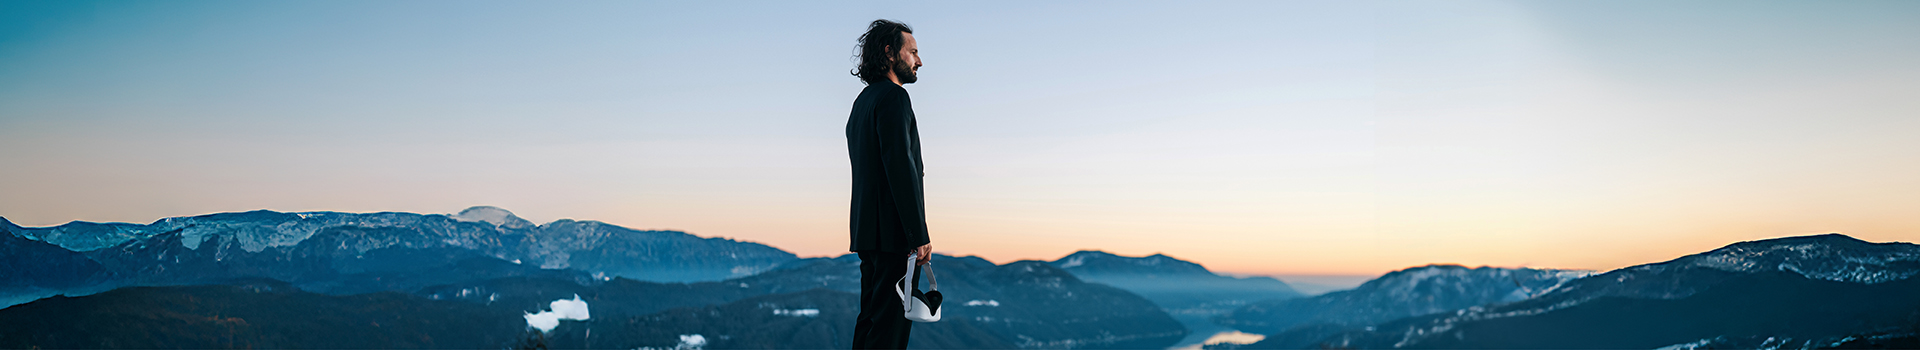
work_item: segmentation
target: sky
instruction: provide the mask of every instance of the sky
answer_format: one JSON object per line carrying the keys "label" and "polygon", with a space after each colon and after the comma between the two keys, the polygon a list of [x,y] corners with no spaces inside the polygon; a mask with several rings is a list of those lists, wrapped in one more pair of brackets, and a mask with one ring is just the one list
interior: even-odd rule
{"label": "sky", "polygon": [[1671,259],[1740,241],[1834,232],[1876,242],[1920,240],[1920,48],[1920,1],[1566,1],[832,2],[617,2],[369,1],[243,2],[0,1],[0,216],[29,227],[76,221],[148,223],[160,218],[246,210],[450,213],[475,205],[499,206],[537,223],[568,218],[766,243],[807,257],[845,254],[851,183],[843,126],[862,84],[849,74],[856,37],[877,17],[911,24],[925,65],[910,90],[923,141],[929,225],[936,252],[994,260],[1053,259],[1087,248],[1134,256],[1161,253],[1241,275],[1371,275],[1429,263],[1604,270]]}

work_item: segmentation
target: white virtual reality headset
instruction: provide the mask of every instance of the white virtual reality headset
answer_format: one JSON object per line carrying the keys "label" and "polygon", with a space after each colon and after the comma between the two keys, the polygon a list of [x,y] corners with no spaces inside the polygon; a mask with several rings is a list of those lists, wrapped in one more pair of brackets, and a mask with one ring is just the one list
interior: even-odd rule
{"label": "white virtual reality headset", "polygon": [[940,307],[943,297],[938,290],[937,280],[934,276],[931,269],[931,261],[926,265],[929,279],[933,290],[923,293],[917,288],[918,283],[917,254],[909,253],[907,261],[908,267],[907,273],[895,284],[896,294],[901,295],[906,319],[917,322],[935,322],[941,319]]}

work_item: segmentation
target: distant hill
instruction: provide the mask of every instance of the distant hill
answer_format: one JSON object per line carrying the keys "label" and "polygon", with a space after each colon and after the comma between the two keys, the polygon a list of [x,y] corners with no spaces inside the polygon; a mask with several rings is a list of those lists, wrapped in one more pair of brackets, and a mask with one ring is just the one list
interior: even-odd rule
{"label": "distant hill", "polygon": [[1280,343],[1279,348],[1301,347],[1332,333],[1406,317],[1454,311],[1485,304],[1523,300],[1537,295],[1573,279],[1590,274],[1586,271],[1487,267],[1468,268],[1460,265],[1436,264],[1393,271],[1350,290],[1338,291],[1307,298],[1265,301],[1244,306],[1216,319],[1218,323],[1246,331],[1270,334],[1268,344]]}
{"label": "distant hill", "polygon": [[[1736,243],[1722,248],[1661,263],[1634,266],[1571,281],[1535,297],[1517,302],[1479,306],[1452,313],[1435,314],[1391,321],[1363,330],[1347,330],[1313,342],[1318,345],[1359,348],[1654,348],[1672,346],[1687,348],[1815,348],[1866,344],[1870,338],[1894,342],[1920,333],[1920,281],[1910,277],[1920,272],[1920,246],[1906,243],[1871,243],[1835,234]],[[1246,348],[1287,348],[1262,341]]]}
{"label": "distant hill", "polygon": [[[85,256],[48,243],[8,234],[0,234],[0,291],[17,291],[40,288],[54,289],[78,287],[98,283],[107,278],[104,267]],[[0,231],[16,227],[10,221],[0,218]]]}
{"label": "distant hill", "polygon": [[1219,275],[1198,264],[1159,254],[1143,257],[1127,257],[1096,250],[1082,250],[1048,263],[1072,273],[1083,280],[1111,285],[1140,294],[1159,305],[1171,309],[1193,308],[1211,304],[1233,304],[1272,299],[1296,298],[1302,295],[1284,282],[1270,277],[1251,277],[1241,278]]}
{"label": "distant hill", "polygon": [[75,221],[57,226],[32,228],[19,226],[0,216],[0,233],[3,233],[56,245],[68,250],[82,252],[108,247],[130,240],[151,236],[155,231],[148,225],[121,223],[98,223]]}
{"label": "distant hill", "polygon": [[1214,334],[1231,330],[1213,323],[1211,319],[1246,304],[1262,300],[1298,298],[1303,295],[1286,283],[1270,277],[1253,277],[1241,278],[1219,275],[1198,264],[1159,254],[1142,257],[1127,257],[1096,250],[1082,250],[1048,263],[1065,270],[1082,280],[1114,286],[1141,295],[1163,308],[1192,332],[1177,345],[1199,344]]}
{"label": "distant hill", "polygon": [[[1920,284],[1920,280],[1909,279],[1877,284],[1862,284],[1808,279],[1801,275],[1774,271],[1764,271],[1727,279],[1688,297],[1673,299],[1602,297],[1540,314],[1464,319],[1443,330],[1435,329],[1435,319],[1404,320],[1377,326],[1378,331],[1349,334],[1327,340],[1331,344],[1353,344],[1366,347],[1432,348],[1486,348],[1493,347],[1562,348],[1576,345],[1613,348],[1652,348],[1699,343],[1701,348],[1829,347],[1869,334],[1920,332]],[[1405,334],[1437,330],[1445,336],[1412,337],[1411,343]]]}

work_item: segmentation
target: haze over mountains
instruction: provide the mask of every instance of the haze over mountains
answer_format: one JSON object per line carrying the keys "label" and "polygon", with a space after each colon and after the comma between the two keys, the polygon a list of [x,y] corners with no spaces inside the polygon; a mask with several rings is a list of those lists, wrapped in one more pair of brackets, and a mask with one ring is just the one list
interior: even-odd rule
{"label": "haze over mountains", "polygon": [[1198,264],[1159,254],[1142,257],[1126,257],[1100,251],[1083,250],[1051,262],[1053,266],[1064,269],[1085,280],[1115,286],[1138,294],[1157,304],[1192,331],[1180,344],[1198,344],[1214,334],[1232,330],[1214,323],[1211,319],[1248,303],[1263,300],[1296,298],[1303,295],[1286,283],[1270,277],[1252,277],[1240,278],[1219,275]]}
{"label": "haze over mountains", "polygon": [[[499,208],[475,207],[453,215],[429,214],[254,211],[162,219],[150,224],[78,223],[28,229],[0,220],[0,294],[10,306],[0,311],[0,347],[118,348],[345,347],[494,348],[529,345],[532,340],[553,348],[846,348],[857,307],[858,257],[803,258],[763,244],[570,220],[536,225]],[[1266,335],[1259,343],[1213,343],[1209,348],[1382,348],[1777,347],[1800,348],[1898,346],[1920,340],[1920,288],[1912,277],[1920,272],[1920,248],[1907,243],[1870,243],[1835,234],[1736,243],[1714,251],[1607,272],[1431,265],[1391,272],[1352,289],[1308,297],[1272,277],[1225,277],[1197,264],[1163,255],[1127,257],[1088,249],[1053,261],[990,262],[976,257],[935,256],[946,300],[944,321],[914,325],[915,348],[1161,348],[1198,344],[1212,334],[1236,330]],[[562,321],[549,332],[530,331],[521,316],[575,295],[591,307],[592,319]],[[311,334],[354,334],[358,337],[315,337]]]}

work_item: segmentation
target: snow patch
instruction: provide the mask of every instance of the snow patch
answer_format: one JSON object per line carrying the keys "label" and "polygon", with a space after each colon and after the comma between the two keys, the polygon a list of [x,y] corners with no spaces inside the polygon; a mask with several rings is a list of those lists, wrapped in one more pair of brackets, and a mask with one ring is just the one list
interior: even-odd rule
{"label": "snow patch", "polygon": [[539,329],[543,332],[550,332],[558,325],[560,320],[589,320],[588,304],[579,298],[577,294],[571,299],[560,299],[550,303],[550,310],[537,313],[528,313],[524,315],[529,327]]}
{"label": "snow patch", "polygon": [[1920,272],[1891,264],[1896,262],[1920,260],[1920,253],[1907,248],[1860,247],[1836,246],[1823,242],[1791,244],[1767,244],[1743,242],[1706,253],[1675,259],[1674,265],[1702,267],[1726,271],[1750,273],[1769,270],[1796,273],[1813,279],[1868,284],[1873,284],[1909,278]]}
{"label": "snow patch", "polygon": [[672,347],[664,347],[660,348],[650,347],[640,347],[635,350],[698,350],[702,349],[707,345],[707,341],[703,335],[697,334],[679,335],[680,342]]}
{"label": "snow patch", "polygon": [[800,317],[816,317],[819,313],[819,309],[775,309],[773,312],[774,315]]}
{"label": "snow patch", "polygon": [[1160,264],[1168,258],[1163,255],[1160,255],[1156,254],[1156,255],[1134,260],[1134,263],[1138,265],[1153,266],[1161,265]]}
{"label": "snow patch", "polygon": [[[751,266],[737,266],[730,269],[730,274],[733,276],[747,276],[756,274],[764,270],[769,267]],[[737,254],[730,254],[730,257],[734,258],[738,258]]]}
{"label": "snow patch", "polygon": [[475,206],[464,210],[450,217],[458,221],[467,222],[486,222],[499,227],[508,228],[515,228],[532,226],[530,222],[516,216],[509,211],[497,207],[487,206]]}
{"label": "snow patch", "polygon": [[1712,338],[1702,339],[1692,342],[1671,345],[1663,347],[1657,348],[1654,350],[1691,350],[1703,348],[1711,344],[1716,339]]}
{"label": "snow patch", "polygon": [[1058,266],[1061,268],[1069,268],[1083,265],[1084,263],[1085,257],[1074,257]]}

